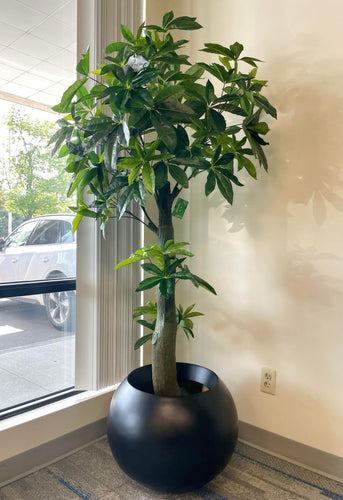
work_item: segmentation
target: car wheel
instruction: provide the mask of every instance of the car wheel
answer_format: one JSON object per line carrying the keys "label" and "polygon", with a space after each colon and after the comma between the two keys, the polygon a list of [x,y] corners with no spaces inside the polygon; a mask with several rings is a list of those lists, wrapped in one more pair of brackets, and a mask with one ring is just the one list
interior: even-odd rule
{"label": "car wheel", "polygon": [[75,329],[75,291],[61,291],[59,292],[53,292],[45,295],[45,301],[46,310],[49,321],[56,329],[70,331]]}

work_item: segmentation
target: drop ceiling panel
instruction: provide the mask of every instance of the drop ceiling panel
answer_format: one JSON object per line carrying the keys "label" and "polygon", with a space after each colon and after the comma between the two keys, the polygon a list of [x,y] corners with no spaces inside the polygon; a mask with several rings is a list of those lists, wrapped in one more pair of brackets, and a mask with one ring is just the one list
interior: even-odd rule
{"label": "drop ceiling panel", "polygon": [[32,29],[32,27],[37,25],[43,21],[45,17],[44,13],[39,11],[34,8],[35,3],[34,1],[30,2],[30,6],[24,4],[16,0],[1,0],[0,4],[1,10],[1,21],[25,31]]}
{"label": "drop ceiling panel", "polygon": [[[34,7],[33,8],[44,13],[45,14],[51,14],[55,11],[60,8],[60,6],[61,2],[57,2],[56,0],[19,0],[20,3],[25,5],[29,7],[30,8]],[[67,2],[63,2],[64,5]]]}
{"label": "drop ceiling panel", "polygon": [[14,26],[7,24],[3,22],[0,22],[0,44],[7,46],[14,42],[14,41],[25,33],[25,31],[21,30]]}
{"label": "drop ceiling panel", "polygon": [[66,88],[75,80],[76,50],[76,0],[0,0],[0,91],[26,98],[45,104],[56,104]]}

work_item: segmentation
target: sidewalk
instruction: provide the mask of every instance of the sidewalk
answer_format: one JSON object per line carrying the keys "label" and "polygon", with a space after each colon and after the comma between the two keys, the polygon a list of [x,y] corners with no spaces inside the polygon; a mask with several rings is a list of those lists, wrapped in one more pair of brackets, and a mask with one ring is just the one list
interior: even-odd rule
{"label": "sidewalk", "polygon": [[73,334],[60,332],[52,327],[45,316],[44,308],[37,306],[1,299],[0,304],[0,410],[74,386],[74,366],[75,338]]}

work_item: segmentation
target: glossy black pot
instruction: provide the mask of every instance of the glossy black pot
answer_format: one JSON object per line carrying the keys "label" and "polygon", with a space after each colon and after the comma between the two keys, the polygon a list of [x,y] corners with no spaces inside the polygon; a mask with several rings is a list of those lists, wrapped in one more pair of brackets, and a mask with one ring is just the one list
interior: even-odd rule
{"label": "glossy black pot", "polygon": [[230,392],[214,372],[204,367],[185,363],[177,363],[178,377],[180,385],[185,386],[190,394],[174,397],[157,396],[153,394],[152,383],[151,365],[141,367],[131,372],[118,388],[112,400],[108,417],[108,439],[114,457],[122,469],[131,477],[142,484],[156,490],[175,493],[188,491],[201,487],[212,479],[226,466],[235,448],[238,432],[238,422],[236,408]]}

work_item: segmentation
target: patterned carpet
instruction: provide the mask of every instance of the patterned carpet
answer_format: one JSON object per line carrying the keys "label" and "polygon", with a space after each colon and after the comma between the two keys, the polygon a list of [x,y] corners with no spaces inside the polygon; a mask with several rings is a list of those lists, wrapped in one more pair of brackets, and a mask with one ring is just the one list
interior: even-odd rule
{"label": "patterned carpet", "polygon": [[156,493],[140,486],[125,475],[114,462],[106,440],[102,439],[55,463],[10,484],[0,489],[0,500],[7,500],[120,500],[246,500],[297,500],[301,499],[320,500],[330,499],[343,500],[343,484],[309,471],[267,454],[242,443],[238,444],[236,452],[226,469],[213,481],[199,490],[181,495],[163,494]]}

